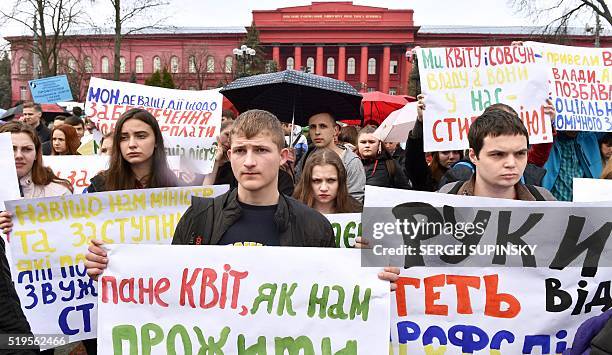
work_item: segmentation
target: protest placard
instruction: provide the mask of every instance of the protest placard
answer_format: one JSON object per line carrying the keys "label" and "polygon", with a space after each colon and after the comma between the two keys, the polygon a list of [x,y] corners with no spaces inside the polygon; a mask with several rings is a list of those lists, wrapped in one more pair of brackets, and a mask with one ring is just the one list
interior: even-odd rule
{"label": "protest placard", "polygon": [[[106,80],[98,78],[91,78],[87,94],[87,99],[85,109],[86,115],[95,123],[102,133],[106,133],[114,129],[115,124],[122,114],[132,108],[144,108],[157,118],[163,136],[171,140],[167,148],[167,154],[171,156],[177,145],[182,148],[182,157],[184,161],[190,160],[193,166],[198,167],[198,173],[207,174],[212,170],[212,166],[206,158],[203,152],[213,148],[214,138],[218,136],[220,131],[222,104],[222,95],[216,90],[195,91],[187,90],[176,90],[129,83]],[[197,147],[195,142],[199,142],[199,147]]]}
{"label": "protest placard", "polygon": [[179,219],[191,203],[191,196],[216,196],[228,190],[228,185],[189,187],[117,191],[26,200],[7,201],[6,206],[13,215],[14,226],[11,235],[10,248],[13,254],[12,277],[24,311],[34,334],[64,334],[69,336],[70,342],[95,337],[96,333],[96,284],[86,274],[84,259],[89,241],[94,238],[109,243],[156,244],[170,244]]}
{"label": "protest placard", "polygon": [[560,354],[571,346],[578,327],[586,320],[600,314],[609,307],[610,297],[609,288],[612,268],[600,268],[594,277],[585,279],[575,267],[561,271],[549,269],[483,268],[464,268],[456,267],[451,269],[416,267],[402,272],[398,289],[392,298],[391,315],[392,349],[390,355],[443,353],[450,354]]}
{"label": "protest placard", "polygon": [[82,193],[90,184],[90,180],[98,173],[108,168],[109,156],[95,155],[51,155],[42,157],[44,165],[52,169],[57,176],[62,179],[67,179],[72,185],[74,193]]}
{"label": "protest placard", "polygon": [[216,138],[204,137],[200,138],[164,136],[164,143],[168,158],[177,157],[178,159],[180,171],[193,172],[201,174],[207,174],[212,172],[217,146],[217,142]]}
{"label": "protest placard", "polygon": [[384,354],[388,352],[389,322],[389,284],[376,278],[380,269],[360,268],[359,250],[349,250],[310,248],[194,246],[148,246],[109,245],[109,266],[100,280],[98,302],[98,352],[102,354],[167,354],[171,353],[246,354]]}
{"label": "protest placard", "polygon": [[[612,203],[599,206],[562,202],[531,202],[385,189],[367,186],[363,222],[364,233],[376,242],[371,222],[392,222],[385,215],[391,211],[395,224],[412,226],[414,220],[422,229],[402,236],[407,246],[416,245],[416,253],[407,252],[401,259],[414,261],[413,255],[421,254],[423,263],[414,263],[402,272],[392,307],[392,354],[445,352],[471,354],[560,354],[571,344],[578,326],[584,321],[608,309],[610,304],[611,250],[606,244],[612,232]],[[440,222],[442,228],[433,232],[429,227]],[[469,232],[467,225],[464,221],[471,221],[476,226]],[[478,231],[480,223],[484,223],[484,231]],[[525,252],[514,253],[523,247]]]}
{"label": "protest placard", "polygon": [[336,246],[340,248],[353,248],[355,245],[355,238],[362,235],[361,217],[361,213],[340,213],[336,214],[325,214],[325,216],[330,222],[334,231],[336,243]]}
{"label": "protest placard", "polygon": [[20,196],[19,184],[16,170],[15,161],[13,157],[13,146],[11,137],[11,133],[5,132],[7,133],[0,133],[0,156],[4,157],[4,159],[0,159],[0,181],[2,181],[0,188],[0,211],[4,211],[4,201],[18,199]]}
{"label": "protest placard", "polygon": [[65,101],[71,101],[73,99],[68,80],[66,75],[60,75],[56,76],[37,79],[28,81],[33,101],[40,103],[55,103]]}
{"label": "protest placard", "polygon": [[[86,155],[84,156],[43,156],[44,164],[52,169],[55,174],[62,179],[66,179],[72,184],[74,193],[82,193],[91,183],[90,179],[100,172],[108,168],[109,160],[109,156],[103,155]],[[178,178],[187,184],[192,183],[186,177],[193,177],[192,170],[184,170],[180,163],[181,156],[167,156],[168,166]]]}
{"label": "protest placard", "polygon": [[539,52],[549,67],[551,86],[551,92],[556,112],[554,123],[557,130],[588,131],[597,131],[612,132],[612,48],[591,48],[567,46],[536,42],[525,42],[525,45]]}
{"label": "protest placard", "polygon": [[[3,202],[20,198],[20,189],[15,164],[13,157],[13,148],[11,136],[11,133],[7,132],[3,133],[0,133],[0,156],[5,157],[4,159],[0,159],[0,181],[4,182],[0,185],[0,211],[5,211],[5,206]],[[10,264],[11,261],[11,253],[9,248],[6,248],[6,255]],[[0,238],[5,239],[5,244],[8,242],[5,234],[3,232]]]}
{"label": "protest placard", "polygon": [[548,72],[543,60],[530,47],[473,47],[421,48],[417,53],[422,92],[425,96],[426,107],[423,124],[425,151],[459,150],[468,148],[467,134],[470,124],[489,106],[496,103],[505,103],[514,108],[525,125],[529,134],[529,143],[534,144],[553,141],[550,119],[545,116],[543,106],[548,95]]}
{"label": "protest placard", "polygon": [[612,201],[612,180],[606,179],[575,178],[573,180],[573,202],[589,202]]}

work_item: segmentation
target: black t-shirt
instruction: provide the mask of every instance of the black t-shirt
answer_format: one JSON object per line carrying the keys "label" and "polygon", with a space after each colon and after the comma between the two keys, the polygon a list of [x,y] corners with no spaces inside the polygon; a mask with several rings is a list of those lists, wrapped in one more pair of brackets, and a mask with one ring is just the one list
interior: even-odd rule
{"label": "black t-shirt", "polygon": [[247,246],[280,246],[280,234],[274,221],[274,215],[278,205],[264,206],[258,206],[250,205],[239,202],[242,209],[240,218],[224,233],[218,244],[221,245]]}

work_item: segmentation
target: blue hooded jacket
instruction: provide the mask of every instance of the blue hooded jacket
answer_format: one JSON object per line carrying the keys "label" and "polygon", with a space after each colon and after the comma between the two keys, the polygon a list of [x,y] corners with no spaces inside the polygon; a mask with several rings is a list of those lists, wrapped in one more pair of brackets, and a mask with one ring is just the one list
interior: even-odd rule
{"label": "blue hooded jacket", "polygon": [[[579,132],[575,139],[577,144],[577,155],[586,177],[593,178],[599,178],[602,172],[602,164],[598,139],[606,132]],[[555,140],[549,157],[544,166],[547,172],[543,180],[542,186],[550,191],[555,183],[559,174],[561,162],[561,151],[557,140]]]}

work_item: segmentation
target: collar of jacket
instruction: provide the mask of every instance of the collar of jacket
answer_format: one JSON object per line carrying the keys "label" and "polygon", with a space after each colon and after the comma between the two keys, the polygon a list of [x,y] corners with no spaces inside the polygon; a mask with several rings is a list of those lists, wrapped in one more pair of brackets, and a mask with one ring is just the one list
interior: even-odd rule
{"label": "collar of jacket", "polygon": [[[519,182],[515,185],[515,189],[517,197],[517,200],[528,201],[536,201],[536,199],[525,186],[525,185]],[[457,192],[457,195],[474,196],[475,176],[473,175],[470,180],[466,181]]]}
{"label": "collar of jacket", "polygon": [[[230,226],[237,222],[241,215],[242,209],[238,200],[238,187],[223,195],[225,197],[218,201],[222,204],[219,218],[214,221],[214,227],[211,239],[211,244],[216,245],[221,239],[224,233],[228,230]],[[279,194],[279,198],[276,210],[274,216],[274,221],[280,236],[280,242],[281,246],[291,245],[293,237],[292,233],[283,233],[290,227],[293,216],[290,210],[289,203],[283,194]]]}

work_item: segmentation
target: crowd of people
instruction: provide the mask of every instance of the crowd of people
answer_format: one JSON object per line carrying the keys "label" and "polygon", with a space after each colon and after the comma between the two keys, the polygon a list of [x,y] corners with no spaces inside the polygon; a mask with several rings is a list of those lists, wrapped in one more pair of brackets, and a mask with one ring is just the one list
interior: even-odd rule
{"label": "crowd of people", "polygon": [[[572,178],[612,178],[612,135],[608,133],[580,132],[556,132],[552,143],[529,146],[527,130],[513,108],[501,103],[488,108],[472,123],[468,134],[469,150],[424,153],[422,116],[427,97],[418,94],[419,116],[403,147],[399,142],[383,142],[375,136],[376,126],[340,126],[331,109],[324,109],[309,118],[307,136],[301,128],[282,122],[270,112],[249,109],[234,119],[231,113],[224,112],[212,172],[199,181],[202,185],[229,184],[231,190],[215,198],[195,198],[177,225],[172,244],[183,245],[285,246],[296,247],[335,247],[335,238],[330,224],[323,214],[362,212],[366,185],[464,195],[531,201],[572,200]],[[169,168],[160,127],[152,114],[142,109],[130,109],[116,122],[115,131],[102,137],[100,153],[110,155],[109,167],[92,178],[86,192],[96,192],[181,186],[186,184]],[[0,132],[10,132],[21,196],[27,198],[58,196],[73,193],[70,183],[57,177],[43,162],[42,155],[75,155],[88,128],[79,116],[57,117],[51,130],[42,122],[40,105],[25,102],[21,118],[0,126]],[[30,333],[30,328],[19,305],[19,299],[12,285],[4,242],[0,239],[2,262],[0,280],[0,290],[9,290],[0,296],[0,333]],[[96,279],[108,265],[108,257],[99,240],[92,240],[86,258],[87,274]],[[400,270],[396,268],[387,268],[378,275],[394,288]],[[12,230],[12,215],[6,211],[0,213],[0,228],[5,234]],[[88,354],[96,354],[95,340],[83,342]],[[368,247],[367,236],[357,239],[357,247]],[[552,120],[555,112],[548,101],[546,109]]]}

